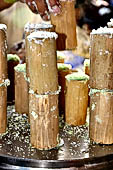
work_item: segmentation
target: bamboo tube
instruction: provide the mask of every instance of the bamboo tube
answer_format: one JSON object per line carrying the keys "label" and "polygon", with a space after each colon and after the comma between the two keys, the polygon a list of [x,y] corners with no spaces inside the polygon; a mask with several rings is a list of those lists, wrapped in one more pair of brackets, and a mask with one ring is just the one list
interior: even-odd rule
{"label": "bamboo tube", "polygon": [[16,112],[20,113],[21,114],[25,113],[28,114],[29,110],[28,90],[28,81],[26,81],[26,64],[19,64],[14,68],[15,70],[15,108]]}
{"label": "bamboo tube", "polygon": [[75,2],[74,0],[70,1],[71,0],[68,0],[64,1],[60,1],[61,7],[61,11],[62,9],[61,13],[57,15],[51,14],[51,21],[52,25],[56,26],[55,27],[55,31],[58,35],[57,44],[57,50],[66,50],[66,49],[68,50],[75,49],[77,45],[76,34],[76,22],[75,9],[74,5],[75,7]]}
{"label": "bamboo tube", "polygon": [[7,91],[7,98],[8,102],[13,102],[15,98],[15,92],[14,77],[14,67],[19,64],[20,60],[20,58],[16,55],[12,54],[8,54],[7,56],[8,66],[8,78],[10,81],[10,86],[8,86]]}
{"label": "bamboo tube", "polygon": [[33,95],[32,90],[30,90],[29,99],[29,103],[30,121],[30,130],[31,134],[30,135],[30,139],[32,146],[38,149],[42,150],[46,150],[51,149],[57,146],[58,144],[59,126],[58,106],[58,93],[56,93],[45,95],[40,95],[34,94]]}
{"label": "bamboo tube", "polygon": [[71,74],[70,74],[65,77],[66,79],[66,88],[65,105],[65,119],[67,124],[74,125],[74,126],[78,125],[82,125],[86,123],[87,108],[88,104],[88,81],[89,77],[86,75],[82,73],[73,73]]}
{"label": "bamboo tube", "polygon": [[110,91],[104,90],[91,89],[90,94],[90,129],[89,127],[90,133],[90,137],[94,142],[104,144],[112,144],[113,142],[113,103],[113,90]]}
{"label": "bamboo tube", "polygon": [[6,25],[2,24],[0,24],[0,133],[4,133],[6,132],[7,120],[7,89],[6,85],[7,86],[6,82],[7,76],[7,61],[6,52],[7,48],[6,37],[6,33],[7,29]]}
{"label": "bamboo tube", "polygon": [[37,31],[30,34],[27,38],[29,42],[29,49],[28,47],[29,55],[29,63],[30,83],[30,87],[35,93],[39,94],[43,94],[51,92],[54,92],[58,90],[58,77],[56,57],[56,43],[55,39],[57,38],[57,34],[52,32]]}
{"label": "bamboo tube", "polygon": [[69,64],[65,64],[59,63],[57,64],[58,70],[58,82],[60,87],[61,85],[61,90],[59,94],[59,113],[65,113],[65,90],[66,86],[65,81],[65,76],[71,73],[72,66]]}
{"label": "bamboo tube", "polygon": [[38,24],[28,23],[25,25],[24,31],[25,33],[25,42],[26,50],[26,54],[25,59],[26,57],[25,61],[26,59],[26,75],[28,79],[29,77],[29,56],[28,47],[27,47],[29,43],[27,40],[27,36],[31,34],[32,32],[41,30],[44,31],[50,31],[50,32],[54,31],[54,26],[50,24],[42,23]]}
{"label": "bamboo tube", "polygon": [[95,89],[113,89],[113,63],[112,65],[113,59],[113,30],[112,28],[108,28],[104,27],[106,28],[100,28],[96,30],[93,30],[91,34],[91,48],[90,71],[90,87]]}
{"label": "bamboo tube", "polygon": [[90,59],[85,59],[84,64],[84,69],[85,75],[86,73],[89,77],[90,75]]}
{"label": "bamboo tube", "polygon": [[57,52],[57,63],[64,63],[65,57],[65,56],[62,52],[58,51]]}

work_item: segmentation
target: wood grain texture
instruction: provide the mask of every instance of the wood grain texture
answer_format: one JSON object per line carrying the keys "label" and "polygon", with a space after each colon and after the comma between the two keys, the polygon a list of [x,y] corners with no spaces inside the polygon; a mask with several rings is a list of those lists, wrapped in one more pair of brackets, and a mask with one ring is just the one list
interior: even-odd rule
{"label": "wood grain texture", "polygon": [[29,101],[28,86],[28,82],[25,80],[24,73],[20,72],[17,72],[15,69],[15,108],[16,112],[20,113],[21,114],[25,113],[28,114],[29,112]]}
{"label": "wood grain texture", "polygon": [[65,104],[65,115],[66,123],[72,125],[76,126],[77,125],[82,125],[86,123],[86,118],[88,102],[88,82],[87,80],[83,81],[71,80],[70,81],[66,80],[66,87]]}
{"label": "wood grain texture", "polygon": [[77,45],[76,32],[76,28],[75,9],[74,5],[75,7],[75,1],[60,1],[61,7],[61,13],[55,16],[54,14],[51,14],[51,23],[55,26],[55,30],[57,34],[58,32],[57,46],[57,50],[58,50],[75,49]]}
{"label": "wood grain texture", "polygon": [[[0,29],[0,84],[4,82],[5,80],[6,78],[7,80],[7,64],[6,49],[7,45],[6,47],[7,43],[6,45],[6,32],[4,30]],[[1,87],[0,88],[0,133],[4,133],[6,132],[7,120],[7,87],[3,86]]]}
{"label": "wood grain texture", "polygon": [[113,142],[113,93],[106,92],[102,93],[100,92],[99,92],[92,94],[90,97],[90,138],[97,143],[106,144],[112,144]]}
{"label": "wood grain texture", "polygon": [[53,148],[57,146],[58,142],[59,126],[59,122],[58,105],[58,95],[39,95],[39,97],[34,94],[29,94],[30,99],[29,100],[30,121],[30,133],[31,131],[30,139],[32,146],[33,146],[38,149],[45,149],[47,150]]}
{"label": "wood grain texture", "polygon": [[101,34],[93,35],[92,33],[91,38],[91,47],[90,62],[91,60],[90,67],[90,87],[96,89],[113,89],[113,63],[113,38],[111,34]]}
{"label": "wood grain texture", "polygon": [[30,83],[30,87],[35,93],[39,94],[43,94],[51,92],[54,92],[58,90],[58,75],[57,66],[56,49],[56,40],[51,38],[51,39],[48,38],[43,41],[43,44],[39,44],[32,40],[32,42],[29,42],[29,63]]}

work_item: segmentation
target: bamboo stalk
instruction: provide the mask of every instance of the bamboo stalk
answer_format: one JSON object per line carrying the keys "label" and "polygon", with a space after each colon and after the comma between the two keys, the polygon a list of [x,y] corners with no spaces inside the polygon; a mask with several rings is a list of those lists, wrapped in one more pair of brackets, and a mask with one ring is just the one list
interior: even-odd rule
{"label": "bamboo stalk", "polygon": [[104,144],[112,144],[113,142],[113,132],[112,134],[113,128],[113,95],[113,91],[99,90],[95,89],[91,89],[90,94],[90,129],[90,137],[94,142]]}
{"label": "bamboo stalk", "polygon": [[28,114],[29,112],[29,102],[28,87],[28,81],[26,81],[26,64],[21,64],[17,65],[14,69],[15,69],[15,108],[16,112],[20,113],[21,114],[25,113]]}
{"label": "bamboo stalk", "polygon": [[65,113],[65,95],[66,85],[65,76],[71,73],[71,70],[72,68],[70,64],[63,64],[59,63],[57,64],[58,70],[58,82],[60,87],[61,85],[61,90],[59,94],[59,111],[60,115],[61,113]]}
{"label": "bamboo stalk", "polygon": [[76,126],[77,125],[82,125],[86,123],[87,108],[88,104],[88,76],[84,74],[81,75],[77,73],[72,73],[74,74],[67,75],[66,78],[66,88],[65,105],[65,115],[66,123],[72,125]]}
{"label": "bamboo stalk", "polygon": [[0,133],[4,133],[6,132],[7,120],[7,87],[5,87],[5,81],[7,78],[7,61],[6,52],[7,48],[6,37],[6,32],[7,30],[6,25],[2,24],[0,24]]}
{"label": "bamboo stalk", "polygon": [[92,31],[91,36],[91,50],[90,57],[91,55],[90,70],[90,87],[95,89],[113,89],[113,64],[112,66],[113,60],[113,29],[111,28],[99,28],[99,29]]}
{"label": "bamboo stalk", "polygon": [[57,37],[56,33],[51,32],[37,31],[38,32],[31,33],[27,38],[29,42],[29,49],[28,47],[29,55],[29,63],[30,83],[30,87],[35,93],[39,94],[43,94],[51,92],[54,92],[58,90],[58,77],[56,57],[56,40],[55,40]]}
{"label": "bamboo stalk", "polygon": [[58,94],[57,94],[39,95],[31,93],[29,95],[29,102],[30,120],[30,133],[31,131],[30,140],[32,145],[36,148],[42,150],[46,150],[51,149],[57,146],[58,144],[59,127],[58,104]]}
{"label": "bamboo stalk", "polygon": [[58,35],[57,44],[57,50],[66,50],[75,49],[77,45],[76,32],[76,23],[75,14],[76,16],[75,11],[75,1],[65,0],[67,1],[60,1],[61,7],[61,13],[57,15],[51,14],[51,21],[52,25],[56,26],[55,27],[55,31]]}
{"label": "bamboo stalk", "polygon": [[26,54],[25,58],[26,62],[26,75],[28,79],[29,77],[29,54],[28,50],[29,42],[27,40],[27,36],[31,34],[33,32],[40,31],[38,30],[42,31],[40,30],[45,31],[50,31],[50,32],[54,31],[54,26],[50,24],[42,23],[39,24],[27,23],[25,26],[24,30],[25,34],[25,42]]}

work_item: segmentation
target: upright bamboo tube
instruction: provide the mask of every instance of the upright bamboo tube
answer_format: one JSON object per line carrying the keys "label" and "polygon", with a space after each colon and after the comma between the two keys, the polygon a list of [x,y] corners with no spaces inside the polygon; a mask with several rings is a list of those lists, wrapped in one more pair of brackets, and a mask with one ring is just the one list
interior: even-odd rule
{"label": "upright bamboo tube", "polygon": [[55,32],[58,33],[57,46],[57,50],[66,50],[75,49],[77,45],[76,32],[76,19],[75,14],[76,16],[75,11],[75,1],[73,0],[69,1],[71,0],[62,0],[60,1],[61,7],[61,13],[57,15],[51,14],[51,22],[55,27]]}
{"label": "upright bamboo tube", "polygon": [[45,31],[50,31],[50,32],[54,31],[54,26],[50,24],[42,23],[39,24],[27,23],[25,26],[24,30],[25,34],[25,39],[26,53],[26,57],[25,55],[26,61],[26,75],[28,79],[29,77],[29,56],[28,47],[27,47],[29,43],[27,40],[27,36],[31,34],[33,32],[40,31],[38,30],[42,31],[40,30]]}
{"label": "upright bamboo tube", "polygon": [[86,123],[87,108],[88,104],[88,81],[89,77],[83,73],[74,73],[70,74],[65,77],[66,79],[66,88],[65,105],[65,115],[66,123],[69,124],[76,126],[77,125],[82,125]]}
{"label": "upright bamboo tube", "polygon": [[97,143],[106,144],[112,144],[113,142],[113,103],[113,90],[109,91],[103,90],[91,89],[90,92],[90,129],[90,138]]}
{"label": "upright bamboo tube", "polygon": [[84,69],[85,75],[86,73],[89,77],[90,75],[90,59],[85,59],[84,64]]}
{"label": "upright bamboo tube", "polygon": [[0,24],[0,133],[4,133],[6,132],[7,120],[7,59],[6,52],[7,48],[6,37],[6,33],[7,29],[6,25],[2,24]]}
{"label": "upright bamboo tube", "polygon": [[111,28],[100,28],[91,32],[91,48],[90,71],[90,86],[91,88],[102,89],[113,89],[113,63],[113,29]]}
{"label": "upright bamboo tube", "polygon": [[15,70],[15,108],[16,112],[17,112],[21,114],[25,113],[28,114],[29,110],[29,103],[28,88],[28,81],[26,81],[26,64],[19,64],[14,68]]}
{"label": "upright bamboo tube", "polygon": [[29,48],[28,46],[29,56],[29,63],[30,83],[30,87],[35,93],[39,94],[43,94],[51,92],[54,92],[58,90],[58,78],[56,56],[56,42],[57,34],[53,32],[50,32],[38,31],[30,34],[27,38],[29,42]]}
{"label": "upright bamboo tube", "polygon": [[31,92],[33,92],[31,89],[29,96],[29,104],[30,122],[30,129],[31,133],[30,138],[31,144],[38,149],[45,150],[51,149],[57,146],[58,142],[59,129],[59,125],[58,106],[58,94],[59,92],[51,94],[45,95],[38,95]]}
{"label": "upright bamboo tube", "polygon": [[61,85],[61,90],[59,94],[59,113],[63,113],[64,115],[65,111],[65,91],[66,87],[65,76],[71,73],[72,66],[69,64],[65,64],[59,63],[57,64],[58,70],[58,82],[60,87]]}
{"label": "upright bamboo tube", "polygon": [[15,98],[15,90],[14,77],[15,77],[14,74],[14,67],[19,64],[20,60],[20,58],[16,55],[12,54],[8,54],[7,56],[8,66],[8,78],[10,81],[10,86],[8,86],[7,91],[7,101],[10,102],[14,102]]}

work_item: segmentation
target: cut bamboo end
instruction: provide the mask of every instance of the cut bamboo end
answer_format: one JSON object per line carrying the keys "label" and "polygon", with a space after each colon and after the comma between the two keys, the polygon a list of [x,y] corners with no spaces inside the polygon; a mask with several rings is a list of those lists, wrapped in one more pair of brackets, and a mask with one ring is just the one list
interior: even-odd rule
{"label": "cut bamboo end", "polygon": [[94,142],[102,144],[112,144],[113,142],[113,132],[112,134],[113,128],[113,104],[112,106],[113,100],[113,90],[110,91],[104,90],[91,89],[90,94],[90,129],[89,127],[90,133],[90,137]]}
{"label": "cut bamboo end", "polygon": [[38,30],[42,31],[40,30],[45,31],[54,32],[55,29],[53,25],[44,23],[36,24],[31,23],[27,23],[25,26],[24,30],[25,34],[25,39],[26,53],[26,76],[29,77],[29,57],[28,46],[27,48],[28,45],[27,36],[31,34],[33,32],[40,31]]}
{"label": "cut bamboo end", "polygon": [[58,90],[58,77],[56,52],[56,42],[57,34],[52,32],[36,31],[38,32],[31,33],[27,38],[29,42],[29,49],[28,47],[29,55],[29,63],[30,83],[30,87],[35,93],[39,94],[43,94],[51,92],[54,92]]}
{"label": "cut bamboo end", "polygon": [[91,41],[90,62],[90,87],[96,89],[113,89],[113,65],[111,64],[113,60],[113,30],[112,28],[108,28],[104,27],[106,28],[100,28],[96,30],[93,30],[91,34]]}
{"label": "cut bamboo end", "polygon": [[59,123],[58,104],[58,94],[39,95],[31,93],[29,95],[29,103],[30,121],[30,133],[31,131],[30,139],[32,146],[38,149],[43,150],[48,150],[53,148],[57,146],[58,144],[59,127]]}
{"label": "cut bamboo end", "polygon": [[61,13],[55,16],[54,14],[51,14],[51,22],[53,26],[54,24],[55,28],[55,32],[58,33],[57,46],[57,50],[66,50],[66,49],[68,50],[75,49],[77,45],[76,32],[76,28],[75,9],[74,5],[75,7],[75,1],[71,1],[67,0],[69,1],[60,1],[61,7],[61,11],[62,9]]}
{"label": "cut bamboo end", "polygon": [[14,69],[15,69],[15,108],[16,112],[18,112],[20,114],[24,114],[24,113],[28,114],[29,112],[29,101],[28,86],[28,81],[26,81],[26,64],[21,64],[17,65]]}
{"label": "cut bamboo end", "polygon": [[14,76],[14,67],[19,64],[20,60],[20,58],[16,55],[12,54],[8,54],[7,56],[8,66],[8,78],[10,81],[10,86],[8,86],[7,91],[7,98],[8,102],[13,102],[15,98],[15,91]]}
{"label": "cut bamboo end", "polygon": [[58,70],[58,82],[61,87],[61,92],[59,94],[59,113],[65,113],[65,91],[66,87],[65,76],[71,73],[72,66],[69,64],[65,64],[59,63],[57,64]]}
{"label": "cut bamboo end", "polygon": [[83,80],[81,75],[79,80],[77,74],[78,73],[72,73],[75,74],[72,79],[72,74],[66,76],[66,87],[65,104],[65,119],[67,124],[73,125],[75,126],[80,125],[84,125],[86,122],[87,109],[88,103],[88,76],[83,74]]}

